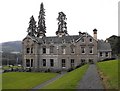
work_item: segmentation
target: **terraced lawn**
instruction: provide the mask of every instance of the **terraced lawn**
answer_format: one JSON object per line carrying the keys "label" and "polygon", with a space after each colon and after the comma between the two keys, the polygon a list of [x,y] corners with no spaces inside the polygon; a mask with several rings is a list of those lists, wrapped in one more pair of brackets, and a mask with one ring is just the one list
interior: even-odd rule
{"label": "terraced lawn", "polygon": [[82,78],[86,71],[88,67],[88,65],[85,65],[77,69],[75,69],[75,70],[68,73],[63,76],[57,80],[46,86],[42,88],[44,89],[76,89],[76,85],[77,86],[79,82]]}
{"label": "terraced lawn", "polygon": [[100,70],[100,74],[103,79],[103,84],[104,84],[106,89],[118,89],[118,60],[113,60],[109,61],[101,62],[97,63],[98,69]]}
{"label": "terraced lawn", "polygon": [[34,87],[52,78],[56,76],[58,74],[56,73],[39,73],[35,72],[37,73],[27,72],[9,72],[7,73],[3,73],[2,76],[3,81],[2,82],[2,88],[5,89],[29,89]]}

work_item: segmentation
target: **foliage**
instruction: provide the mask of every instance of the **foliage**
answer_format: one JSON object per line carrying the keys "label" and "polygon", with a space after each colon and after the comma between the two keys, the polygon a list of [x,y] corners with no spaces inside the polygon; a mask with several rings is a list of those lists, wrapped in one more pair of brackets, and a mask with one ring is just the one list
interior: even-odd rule
{"label": "foliage", "polygon": [[101,62],[97,63],[98,69],[99,69],[101,73],[101,77],[103,78],[103,82],[105,79],[105,82],[104,83],[107,89],[118,89],[118,60],[111,60],[109,61]]}
{"label": "foliage", "polygon": [[85,73],[88,67],[88,65],[85,65],[77,69],[75,69],[75,70],[70,72],[66,74],[62,77],[50,84],[44,87],[43,89],[75,89],[77,85]]}
{"label": "foliage", "polygon": [[120,36],[117,36],[113,35],[107,39],[111,46],[112,50],[112,54],[113,56],[116,55],[120,54]]}
{"label": "foliage", "polygon": [[44,33],[46,33],[46,29],[45,20],[45,11],[43,3],[41,3],[40,8],[40,10],[38,18],[38,22],[37,33],[37,37],[39,37],[41,31]]}
{"label": "foliage", "polygon": [[22,57],[21,53],[17,54],[9,53],[3,52],[2,55],[2,65],[11,65],[22,64]]}
{"label": "foliage", "polygon": [[3,89],[30,89],[48,80],[56,76],[58,74],[54,73],[39,73],[25,72],[10,72],[8,73],[3,73],[2,77],[3,79],[2,83],[3,81],[2,87],[3,85]]}
{"label": "foliage", "polygon": [[117,42],[115,46],[116,46],[117,54],[120,54],[120,36],[118,36]]}
{"label": "foliage", "polygon": [[62,33],[66,33],[67,35],[67,28],[66,23],[67,25],[66,20],[67,19],[65,14],[62,12],[57,13],[59,14],[57,19],[58,21],[58,31],[56,31],[56,34],[58,34],[58,32]]}
{"label": "foliage", "polygon": [[35,36],[36,32],[36,22],[33,16],[30,17],[30,18],[28,30],[27,33],[28,31],[28,35],[33,36]]}

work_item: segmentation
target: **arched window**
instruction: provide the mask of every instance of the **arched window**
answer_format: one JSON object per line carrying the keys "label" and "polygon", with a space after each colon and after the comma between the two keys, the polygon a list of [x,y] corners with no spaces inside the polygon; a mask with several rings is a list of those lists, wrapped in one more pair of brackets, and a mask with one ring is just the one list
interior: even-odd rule
{"label": "arched window", "polygon": [[93,41],[91,37],[89,40],[91,43]]}

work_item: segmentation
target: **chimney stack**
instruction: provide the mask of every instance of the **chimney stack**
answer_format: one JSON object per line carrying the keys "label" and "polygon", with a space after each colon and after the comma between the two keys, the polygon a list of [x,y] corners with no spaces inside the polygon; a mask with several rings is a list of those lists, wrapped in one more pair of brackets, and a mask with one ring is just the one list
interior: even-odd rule
{"label": "chimney stack", "polygon": [[93,31],[93,35],[94,39],[98,40],[97,39],[97,29],[94,29]]}

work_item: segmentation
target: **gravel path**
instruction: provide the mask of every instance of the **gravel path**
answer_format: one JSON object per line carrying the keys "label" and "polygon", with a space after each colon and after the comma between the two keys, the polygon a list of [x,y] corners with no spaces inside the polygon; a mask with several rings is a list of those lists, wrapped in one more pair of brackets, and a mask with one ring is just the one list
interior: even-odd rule
{"label": "gravel path", "polygon": [[30,90],[31,91],[38,91],[36,90],[40,89],[49,84],[60,78],[65,74],[67,73],[65,72],[61,72],[61,74],[58,74],[56,77],[49,80],[35,87]]}
{"label": "gravel path", "polygon": [[80,82],[77,87],[77,89],[104,89],[104,88],[100,79],[97,69],[95,64],[90,64],[88,70],[87,71]]}

